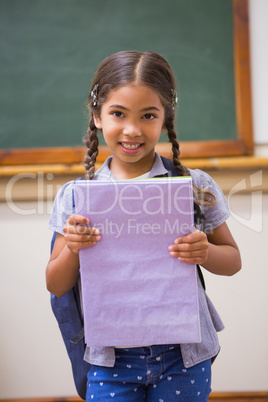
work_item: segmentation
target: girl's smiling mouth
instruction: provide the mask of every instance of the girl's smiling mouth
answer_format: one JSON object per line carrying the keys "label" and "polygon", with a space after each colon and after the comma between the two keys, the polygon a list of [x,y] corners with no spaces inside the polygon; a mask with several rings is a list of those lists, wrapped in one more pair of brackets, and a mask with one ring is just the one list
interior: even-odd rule
{"label": "girl's smiling mouth", "polygon": [[120,145],[122,150],[127,153],[131,153],[131,154],[139,152],[143,145],[142,143],[119,142]]}

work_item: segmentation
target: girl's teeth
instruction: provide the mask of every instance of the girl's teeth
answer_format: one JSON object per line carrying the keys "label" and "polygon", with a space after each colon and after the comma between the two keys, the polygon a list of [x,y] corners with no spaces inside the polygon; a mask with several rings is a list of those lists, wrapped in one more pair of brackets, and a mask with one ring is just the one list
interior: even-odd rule
{"label": "girl's teeth", "polygon": [[139,148],[140,144],[130,144],[122,143],[123,147],[127,149],[135,149]]}

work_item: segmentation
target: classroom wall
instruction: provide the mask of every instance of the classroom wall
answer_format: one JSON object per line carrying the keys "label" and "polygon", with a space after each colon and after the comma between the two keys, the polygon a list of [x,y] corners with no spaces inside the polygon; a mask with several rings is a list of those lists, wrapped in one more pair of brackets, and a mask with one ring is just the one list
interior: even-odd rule
{"label": "classroom wall", "polygon": [[[51,201],[18,202],[14,204],[0,203],[1,230],[0,234],[1,256],[0,309],[1,330],[0,335],[0,398],[8,398],[75,395],[70,366],[55,320],[50,309],[48,292],[45,287],[45,268],[49,255],[49,246],[51,234],[47,229]],[[219,277],[205,273],[208,293],[223,319],[226,328],[220,335],[222,350],[214,365],[213,376],[213,391],[259,391],[268,389],[268,327],[267,312],[268,298],[267,285],[268,281],[267,258],[268,216],[268,193],[258,193],[235,194],[229,200],[232,215],[228,222],[242,253],[243,265],[242,271],[232,278]],[[268,13],[268,0],[250,0],[253,106],[256,152],[268,158],[268,123],[266,109],[267,80],[268,60],[267,46],[264,42],[268,35],[268,28],[265,17]],[[263,175],[262,169],[256,169],[254,178],[245,169],[244,177],[248,186],[256,181],[261,182]],[[227,190],[226,199],[231,194]]]}
{"label": "classroom wall", "polygon": [[251,61],[252,83],[252,98],[253,102],[252,106],[253,110],[254,124],[255,142],[259,151],[260,145],[268,144],[267,110],[267,101],[268,85],[267,70],[268,62],[267,39],[267,35],[268,29],[267,24],[268,8],[268,4],[267,0],[250,0],[249,3],[250,27]]}

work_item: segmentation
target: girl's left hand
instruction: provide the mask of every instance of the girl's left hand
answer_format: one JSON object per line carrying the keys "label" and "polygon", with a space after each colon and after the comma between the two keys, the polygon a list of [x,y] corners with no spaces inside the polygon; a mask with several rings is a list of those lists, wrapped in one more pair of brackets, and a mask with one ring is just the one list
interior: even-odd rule
{"label": "girl's left hand", "polygon": [[194,233],[181,237],[177,238],[174,242],[174,244],[169,246],[168,248],[172,257],[176,257],[179,261],[195,264],[199,264],[201,265],[207,261],[208,255],[208,247],[209,243],[206,235],[204,232],[200,231],[195,228]]}

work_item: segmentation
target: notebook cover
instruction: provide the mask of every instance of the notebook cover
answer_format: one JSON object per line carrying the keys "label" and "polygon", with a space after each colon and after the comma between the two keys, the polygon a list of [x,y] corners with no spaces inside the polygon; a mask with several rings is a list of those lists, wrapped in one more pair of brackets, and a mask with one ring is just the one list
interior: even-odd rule
{"label": "notebook cover", "polygon": [[193,343],[200,342],[200,336],[196,268],[194,264],[184,263],[169,255],[168,246],[172,244],[177,237],[186,235],[194,230],[192,182],[190,177],[116,181],[76,181],[74,188],[75,206],[76,212],[89,218],[92,226],[100,228],[102,239],[94,246],[79,250],[85,333],[85,341],[88,346],[132,346],[181,343]]}

